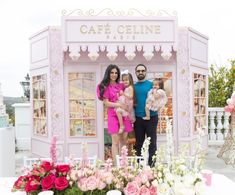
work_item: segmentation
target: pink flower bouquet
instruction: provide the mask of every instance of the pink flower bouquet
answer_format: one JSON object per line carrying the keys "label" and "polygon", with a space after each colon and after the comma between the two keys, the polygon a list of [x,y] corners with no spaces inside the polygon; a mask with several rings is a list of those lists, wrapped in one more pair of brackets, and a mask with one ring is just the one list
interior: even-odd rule
{"label": "pink flower bouquet", "polygon": [[227,101],[227,106],[224,107],[225,112],[230,112],[231,114],[234,110],[235,112],[235,92],[233,92],[231,98],[227,99],[226,103]]}

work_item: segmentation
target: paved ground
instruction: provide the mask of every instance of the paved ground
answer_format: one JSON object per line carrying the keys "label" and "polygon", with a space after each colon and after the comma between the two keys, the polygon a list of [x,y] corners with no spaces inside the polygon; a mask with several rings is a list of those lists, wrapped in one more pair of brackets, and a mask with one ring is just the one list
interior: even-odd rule
{"label": "paved ground", "polygon": [[204,167],[205,169],[209,169],[216,173],[218,173],[222,174],[226,176],[235,182],[235,164],[234,166],[230,165],[226,165],[224,161],[224,160],[221,159],[217,157],[218,152],[219,154],[220,146],[210,146],[207,153],[205,157],[206,159]]}
{"label": "paved ground", "polygon": [[[222,159],[216,157],[220,149],[220,147],[216,146],[210,146],[206,155],[205,163],[204,168],[212,170],[213,172],[222,174],[226,176],[235,182],[235,167],[234,167],[230,165],[226,165]],[[21,173],[21,169],[23,166],[23,156],[30,156],[30,152],[28,151],[20,151],[16,153],[16,176],[19,176]]]}

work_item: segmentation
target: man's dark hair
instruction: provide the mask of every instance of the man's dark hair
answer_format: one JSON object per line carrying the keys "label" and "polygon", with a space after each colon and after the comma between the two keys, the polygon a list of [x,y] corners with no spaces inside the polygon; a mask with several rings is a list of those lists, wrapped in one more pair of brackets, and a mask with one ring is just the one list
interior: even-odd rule
{"label": "man's dark hair", "polygon": [[147,72],[147,67],[143,64],[138,64],[135,68],[135,72],[139,66],[143,66]]}

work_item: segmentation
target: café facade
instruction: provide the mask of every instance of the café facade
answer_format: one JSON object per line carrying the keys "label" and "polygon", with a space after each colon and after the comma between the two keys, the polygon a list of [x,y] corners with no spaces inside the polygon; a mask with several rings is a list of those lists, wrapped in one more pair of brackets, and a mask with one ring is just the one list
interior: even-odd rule
{"label": "caf\u00e9 facade", "polygon": [[164,144],[166,140],[166,118],[172,119],[173,125],[174,144],[176,148],[181,144],[189,143],[192,154],[195,151],[198,129],[204,130],[203,143],[203,149],[207,148],[208,124],[208,100],[208,37],[189,27],[178,27],[177,16],[166,16],[144,15],[137,16],[127,15],[76,15],[64,14],[61,19],[61,26],[55,27],[50,26],[36,33],[30,37],[30,60],[32,124],[31,151],[34,156],[46,157],[50,155],[50,143],[53,135],[58,135],[57,150],[58,157],[62,160],[66,156],[70,155],[81,156],[82,143],[87,142],[89,156],[96,155],[102,160],[108,156],[110,143],[107,133],[107,113],[102,101],[96,98],[96,87],[103,77],[106,67],[110,64],[117,64],[122,71],[127,70],[132,74],[135,81],[135,66],[141,62],[148,67],[147,79],[151,80],[155,78],[162,78],[164,82],[164,88],[168,97],[168,103],[159,114],[159,122],[156,132],[158,145]]}

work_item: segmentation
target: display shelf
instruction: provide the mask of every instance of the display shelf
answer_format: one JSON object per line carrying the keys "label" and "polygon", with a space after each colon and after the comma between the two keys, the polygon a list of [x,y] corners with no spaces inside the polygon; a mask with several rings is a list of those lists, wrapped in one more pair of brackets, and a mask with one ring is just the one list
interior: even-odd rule
{"label": "display shelf", "polygon": [[193,73],[193,83],[194,97],[193,95],[194,101],[194,132],[197,132],[197,129],[199,128],[203,129],[206,125],[206,100],[207,102],[205,91],[206,93],[206,76],[201,74],[195,73]]}
{"label": "display shelf", "polygon": [[34,133],[38,135],[47,136],[47,118],[46,110],[47,106],[46,91],[46,74],[42,74],[44,75],[40,75],[34,76],[32,77],[32,81],[33,99],[33,123]]}
{"label": "display shelf", "polygon": [[95,74],[93,73],[69,73],[68,75],[69,87],[69,118],[70,132],[70,136],[75,137],[89,137],[96,136],[96,125],[95,98],[96,98],[94,93],[95,89]]}

